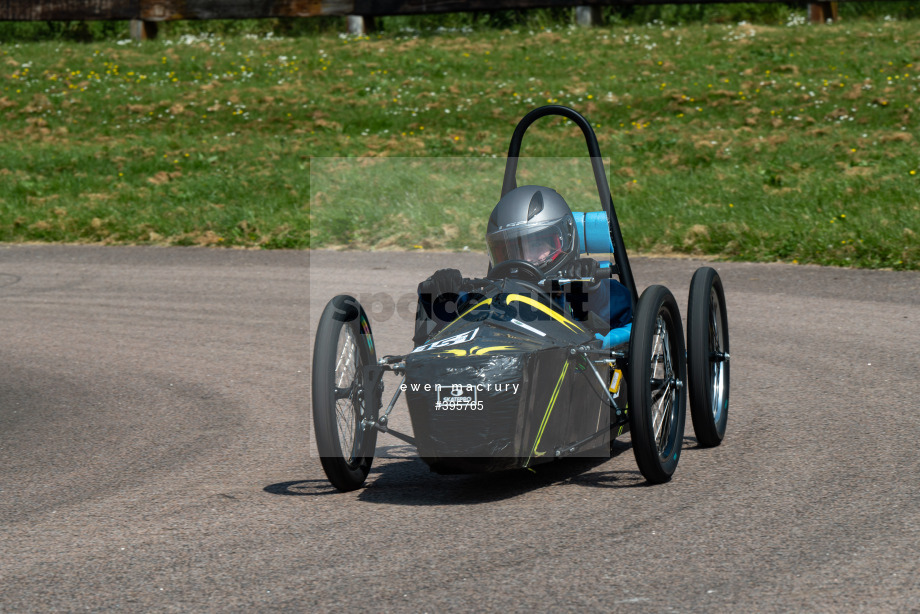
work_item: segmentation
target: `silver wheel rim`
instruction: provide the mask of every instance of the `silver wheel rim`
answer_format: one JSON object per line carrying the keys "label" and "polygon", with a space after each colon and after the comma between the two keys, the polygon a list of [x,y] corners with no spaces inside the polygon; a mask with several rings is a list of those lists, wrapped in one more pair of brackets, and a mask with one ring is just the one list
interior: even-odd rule
{"label": "silver wheel rim", "polygon": [[673,365],[670,336],[663,317],[659,312],[656,323],[656,327],[651,356],[651,409],[652,427],[659,456],[664,459],[670,454],[669,437],[674,422],[677,405],[678,384]]}
{"label": "silver wheel rim", "polygon": [[722,317],[720,303],[714,286],[710,288],[709,329],[710,376],[712,393],[711,398],[711,410],[713,418],[717,425],[720,421],[725,409],[725,371],[727,356],[725,349],[724,329],[721,325]]}
{"label": "silver wheel rim", "polygon": [[345,460],[350,465],[354,465],[358,452],[360,441],[358,434],[358,425],[364,416],[362,388],[359,384],[358,368],[359,359],[355,335],[349,326],[343,326],[340,332],[337,344],[335,374],[335,419],[340,449]]}

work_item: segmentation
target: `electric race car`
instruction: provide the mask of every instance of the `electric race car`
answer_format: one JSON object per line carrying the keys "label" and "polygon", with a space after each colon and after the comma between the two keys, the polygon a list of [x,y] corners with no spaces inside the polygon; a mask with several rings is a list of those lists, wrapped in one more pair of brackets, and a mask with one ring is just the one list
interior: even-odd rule
{"label": "electric race car", "polygon": [[[582,269],[582,276],[546,276],[527,260],[506,260],[492,267],[485,278],[466,280],[469,293],[459,316],[406,355],[377,357],[370,323],[362,306],[352,296],[338,295],[327,304],[319,323],[315,340],[312,379],[312,406],[316,443],[324,471],[332,484],[343,492],[361,487],[372,465],[378,433],[387,433],[416,447],[421,458],[437,473],[465,473],[526,468],[569,455],[609,455],[613,440],[628,429],[639,470],[649,483],[668,482],[677,466],[683,441],[688,388],[692,422],[698,443],[704,447],[719,445],[725,435],[729,401],[729,334],[724,292],[719,274],[709,266],[698,269],[690,280],[686,347],[679,307],[672,293],[662,285],[649,286],[639,298],[619,227],[597,140],[588,120],[570,108],[552,105],[531,110],[518,124],[510,142],[501,196],[515,189],[518,158],[524,133],[535,120],[551,114],[568,118],[581,128],[586,140],[602,211],[574,214],[581,253],[611,254],[613,258]],[[627,338],[607,348],[587,323],[573,318],[563,299],[574,284],[593,284],[604,278],[616,278],[630,293],[633,317]],[[413,435],[397,432],[387,425],[401,393],[406,395]],[[385,407],[383,403],[383,375],[389,371],[402,378]]]}

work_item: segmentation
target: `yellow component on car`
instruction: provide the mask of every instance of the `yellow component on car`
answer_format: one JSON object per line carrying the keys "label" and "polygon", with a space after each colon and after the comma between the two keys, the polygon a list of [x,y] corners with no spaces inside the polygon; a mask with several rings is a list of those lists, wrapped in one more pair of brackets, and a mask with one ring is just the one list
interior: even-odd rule
{"label": "yellow component on car", "polygon": [[535,456],[542,456],[546,453],[537,451],[541,438],[547,424],[560,390],[568,368],[568,361],[566,361],[550,399],[546,412],[543,418],[533,446],[530,455],[524,464],[524,468],[528,466],[531,459]]}
{"label": "yellow component on car", "polygon": [[451,322],[446,325],[442,330],[442,332],[445,331],[458,321],[462,321],[465,316],[476,309],[484,305],[488,305],[492,303],[492,298],[488,298],[478,303],[466,311],[457,318]]}
{"label": "yellow component on car", "polygon": [[444,350],[442,353],[448,353],[457,356],[475,356],[482,355],[497,351],[511,350],[515,347],[503,345],[504,346],[492,346],[481,348],[475,346],[469,350],[457,349]]}
{"label": "yellow component on car", "polygon": [[531,306],[550,316],[557,321],[561,323],[571,330],[580,331],[584,330],[573,322],[561,315],[557,313],[549,307],[529,297],[516,294],[510,294],[505,301],[509,304],[513,302],[521,302]]}
{"label": "yellow component on car", "polygon": [[623,375],[621,370],[615,369],[613,372],[608,390],[614,395],[618,394]]}

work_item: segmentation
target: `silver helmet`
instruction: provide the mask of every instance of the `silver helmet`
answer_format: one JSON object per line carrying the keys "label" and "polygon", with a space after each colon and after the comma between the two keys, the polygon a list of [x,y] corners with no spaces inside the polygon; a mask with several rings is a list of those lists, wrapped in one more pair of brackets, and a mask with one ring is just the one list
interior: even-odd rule
{"label": "silver helmet", "polygon": [[486,239],[492,266],[508,260],[524,260],[536,266],[547,278],[562,271],[566,271],[579,255],[578,239],[573,214],[563,198],[551,188],[530,185],[518,187],[503,196],[493,210],[488,221]]}

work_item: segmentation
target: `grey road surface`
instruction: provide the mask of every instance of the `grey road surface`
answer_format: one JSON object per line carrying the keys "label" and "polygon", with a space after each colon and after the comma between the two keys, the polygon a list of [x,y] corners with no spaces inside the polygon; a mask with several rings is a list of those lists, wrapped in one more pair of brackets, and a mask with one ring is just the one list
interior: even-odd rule
{"label": "grey road surface", "polygon": [[[322,306],[334,295],[345,291],[373,304],[372,322],[379,351],[396,354],[409,350],[412,322],[405,316],[416,284],[437,267],[457,266],[470,276],[482,275],[487,261],[480,254],[292,252],[0,245],[0,612],[101,610],[434,612],[439,611],[920,611],[920,392],[920,274],[777,265],[716,263],[726,287],[733,359],[730,419],[725,443],[716,449],[698,449],[689,423],[679,468],[670,484],[645,486],[625,437],[608,461],[565,460],[528,472],[449,477],[432,474],[400,441],[381,435],[376,463],[365,488],[343,495],[331,489],[311,451],[310,376],[312,336]],[[633,268],[639,287],[660,282],[672,288],[685,314],[689,280],[699,260],[634,259]]]}

